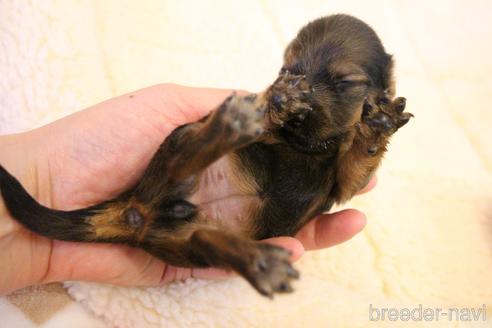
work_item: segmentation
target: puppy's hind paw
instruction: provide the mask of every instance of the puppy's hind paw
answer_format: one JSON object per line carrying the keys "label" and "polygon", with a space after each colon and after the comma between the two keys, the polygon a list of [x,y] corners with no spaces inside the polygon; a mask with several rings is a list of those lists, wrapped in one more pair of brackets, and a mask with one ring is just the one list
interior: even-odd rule
{"label": "puppy's hind paw", "polygon": [[253,256],[244,273],[245,278],[252,284],[255,289],[263,295],[272,298],[275,293],[289,293],[293,291],[291,280],[299,278],[299,272],[293,268],[289,260],[290,252],[280,247],[268,244],[259,244],[257,250],[259,251]]}

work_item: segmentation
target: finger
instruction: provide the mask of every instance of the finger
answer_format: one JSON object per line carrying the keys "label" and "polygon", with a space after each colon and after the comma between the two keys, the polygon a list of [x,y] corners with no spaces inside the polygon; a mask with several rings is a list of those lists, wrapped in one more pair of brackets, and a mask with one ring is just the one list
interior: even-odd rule
{"label": "finger", "polygon": [[[160,99],[160,101],[154,101],[151,105],[156,110],[165,114],[171,110],[171,115],[168,116],[168,120],[177,126],[185,123],[198,120],[206,115],[226,99],[234,91],[231,89],[204,88],[189,87],[173,84],[161,84],[138,91],[144,96],[150,99]],[[240,95],[247,95],[249,92],[242,90],[235,90]]]}
{"label": "finger", "polygon": [[222,89],[212,88],[200,88],[186,87],[177,85],[173,85],[176,89],[175,96],[179,97],[182,102],[183,107],[182,107],[185,112],[195,116],[190,118],[194,120],[200,119],[218,106],[229,96],[234,92],[241,97],[250,93],[250,92],[243,90]]}
{"label": "finger", "polygon": [[154,87],[158,90],[151,90],[158,92],[162,99],[165,106],[159,109],[166,111],[170,109],[172,110],[172,114],[170,118],[179,120],[175,124],[179,125],[188,122],[197,120],[208,114],[212,110],[216,107],[226,98],[232,93],[232,90],[225,89],[205,88],[195,88],[171,84],[166,84]]}
{"label": "finger", "polygon": [[293,262],[297,261],[304,253],[304,247],[302,243],[297,239],[292,237],[278,237],[274,238],[271,238],[260,241],[282,247],[288,250],[292,253],[291,256],[290,260]]}
{"label": "finger", "polygon": [[232,277],[237,276],[237,273],[231,270],[231,271],[215,268],[193,268],[191,274],[192,277],[201,279],[214,280],[219,280],[226,279]]}
{"label": "finger", "polygon": [[364,228],[366,221],[366,217],[362,212],[352,209],[348,209],[334,213],[321,215],[311,221],[301,229],[296,236],[302,243],[306,250],[314,250],[333,246],[348,240],[350,239]]}
{"label": "finger", "polygon": [[366,193],[373,189],[376,186],[377,182],[377,177],[375,174],[369,181],[365,187],[363,188],[358,192],[357,193],[358,195]]}

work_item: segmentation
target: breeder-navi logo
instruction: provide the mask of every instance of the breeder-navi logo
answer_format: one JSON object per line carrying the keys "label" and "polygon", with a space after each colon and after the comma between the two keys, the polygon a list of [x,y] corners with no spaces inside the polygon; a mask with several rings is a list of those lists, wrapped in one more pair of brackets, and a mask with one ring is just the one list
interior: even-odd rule
{"label": "breeder-navi logo", "polygon": [[436,321],[443,320],[459,322],[483,321],[487,321],[487,310],[485,304],[477,308],[425,308],[420,304],[414,308],[382,308],[374,307],[371,303],[369,306],[369,321],[376,321]]}

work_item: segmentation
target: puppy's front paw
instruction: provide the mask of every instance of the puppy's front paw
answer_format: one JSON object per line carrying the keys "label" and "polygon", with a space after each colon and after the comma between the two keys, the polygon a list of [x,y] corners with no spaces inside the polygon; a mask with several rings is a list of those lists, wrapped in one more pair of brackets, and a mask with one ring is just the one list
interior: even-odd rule
{"label": "puppy's front paw", "polygon": [[313,91],[313,89],[307,81],[305,75],[299,75],[293,74],[288,71],[282,71],[277,79],[268,91],[267,94],[268,105],[271,116],[274,123],[282,126],[288,122],[295,124],[302,124],[302,123],[312,109],[310,102],[310,97]]}
{"label": "puppy's front paw", "polygon": [[235,92],[226,99],[219,110],[220,121],[224,124],[231,137],[235,140],[246,141],[259,137],[264,132],[263,121],[265,110],[262,106],[258,106],[256,102],[256,95],[252,94],[244,97],[238,96]]}
{"label": "puppy's front paw", "polygon": [[372,104],[367,101],[364,103],[363,108],[361,121],[359,124],[359,128],[362,134],[366,138],[367,148],[368,155],[375,155],[385,148],[386,143],[390,136],[409,121],[413,114],[404,112],[406,105],[406,99],[402,97],[399,97],[393,100],[392,101],[385,97],[377,99],[376,104]]}
{"label": "puppy's front paw", "polygon": [[406,98],[400,97],[390,101],[386,98],[378,99],[378,105],[374,106],[366,102],[363,109],[362,120],[365,124],[369,125],[373,130],[379,133],[393,133],[408,122],[413,115],[412,113],[403,112],[406,106]]}
{"label": "puppy's front paw", "polygon": [[285,293],[292,292],[291,280],[299,278],[299,272],[293,268],[289,260],[290,252],[280,247],[268,244],[258,244],[256,251],[250,260],[243,274],[248,281],[263,295],[272,298],[275,293]]}

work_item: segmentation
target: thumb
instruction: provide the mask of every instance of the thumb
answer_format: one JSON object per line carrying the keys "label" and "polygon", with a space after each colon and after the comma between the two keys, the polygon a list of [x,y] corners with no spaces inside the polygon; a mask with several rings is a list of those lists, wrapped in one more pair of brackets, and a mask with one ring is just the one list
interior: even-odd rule
{"label": "thumb", "polygon": [[292,253],[291,256],[290,260],[294,262],[300,259],[300,258],[304,253],[304,247],[302,243],[298,240],[296,238],[290,237],[278,237],[274,238],[271,238],[263,240],[260,242],[265,242],[271,244],[282,247],[288,250]]}

